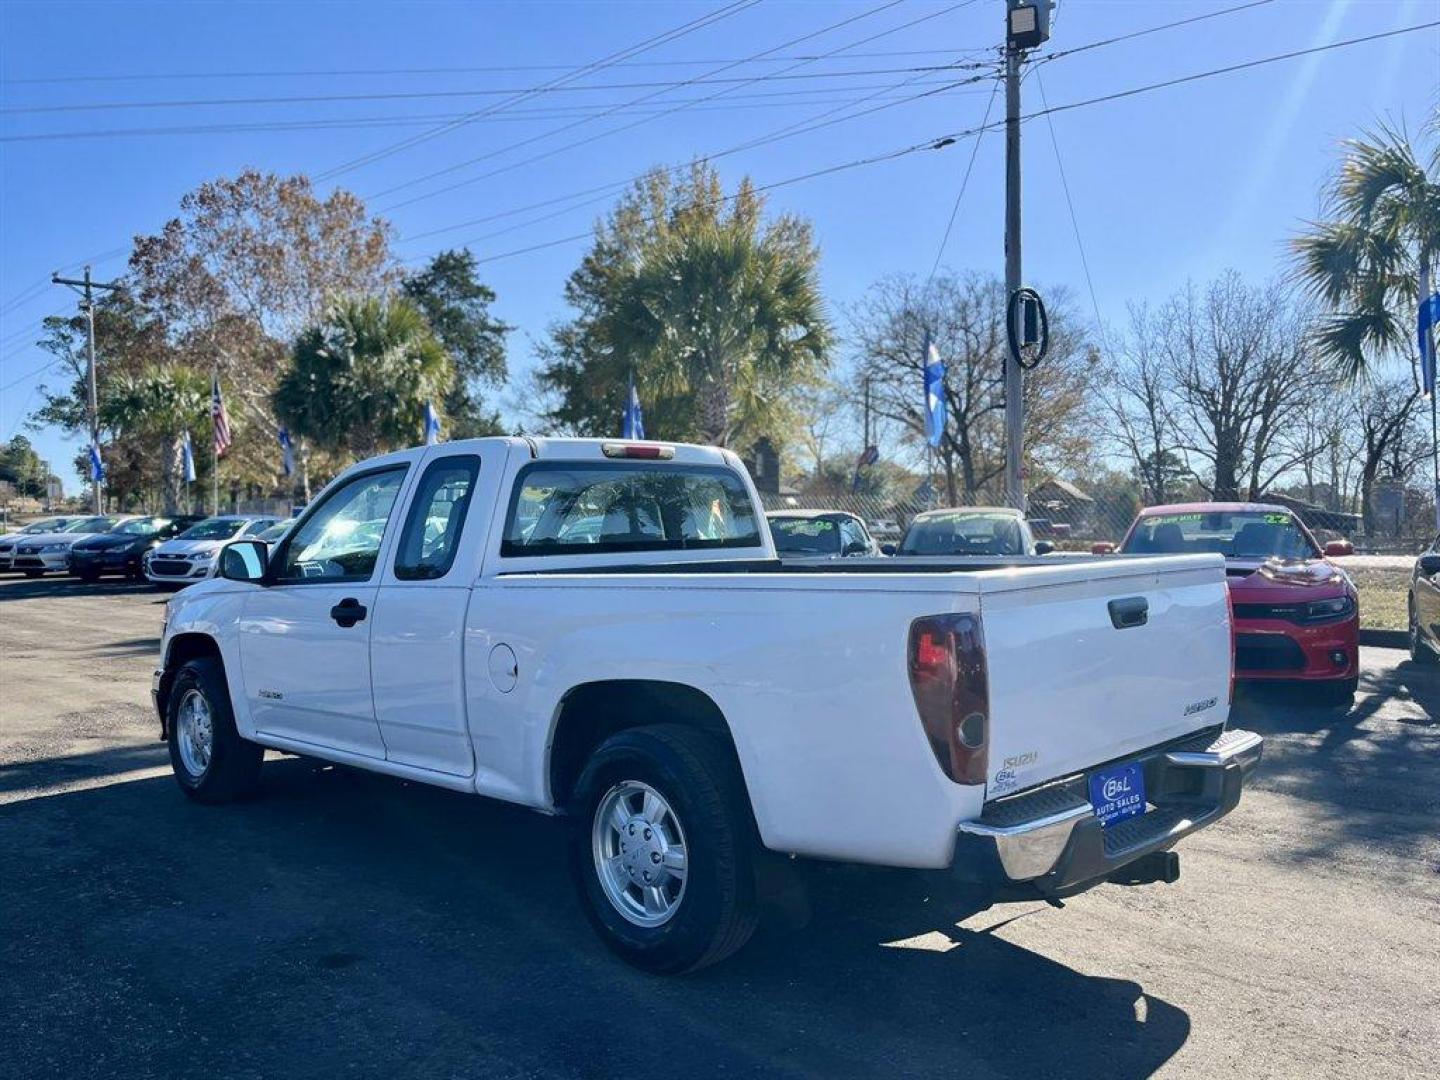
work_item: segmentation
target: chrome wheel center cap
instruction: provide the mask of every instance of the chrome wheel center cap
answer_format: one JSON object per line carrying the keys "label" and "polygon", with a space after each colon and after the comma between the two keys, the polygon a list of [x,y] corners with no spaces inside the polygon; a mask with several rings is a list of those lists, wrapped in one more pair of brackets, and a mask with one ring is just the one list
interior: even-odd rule
{"label": "chrome wheel center cap", "polygon": [[639,886],[644,887],[658,884],[669,876],[664,867],[664,859],[667,846],[659,830],[640,817],[633,817],[620,831],[621,864],[630,881]]}

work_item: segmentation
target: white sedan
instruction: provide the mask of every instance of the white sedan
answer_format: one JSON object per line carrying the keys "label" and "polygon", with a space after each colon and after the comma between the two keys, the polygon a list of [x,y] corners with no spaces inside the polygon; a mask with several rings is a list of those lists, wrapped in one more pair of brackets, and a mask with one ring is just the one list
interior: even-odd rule
{"label": "white sedan", "polygon": [[69,519],[68,523],[43,532],[7,536],[0,545],[0,557],[0,569],[9,569],[23,572],[28,577],[39,577],[48,572],[65,572],[68,568],[68,558],[71,547],[78,542],[110,531],[119,525],[133,519],[136,515],[103,515]]}
{"label": "white sedan", "polygon": [[220,550],[233,540],[256,537],[276,524],[278,519],[272,516],[252,515],[218,515],[200,522],[175,538],[160,545],[144,556],[143,565],[146,578],[155,585],[180,587],[212,576]]}

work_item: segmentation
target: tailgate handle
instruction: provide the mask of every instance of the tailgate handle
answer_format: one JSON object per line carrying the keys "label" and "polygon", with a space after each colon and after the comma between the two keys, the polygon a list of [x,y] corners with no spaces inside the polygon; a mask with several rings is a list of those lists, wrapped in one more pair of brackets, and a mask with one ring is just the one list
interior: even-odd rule
{"label": "tailgate handle", "polygon": [[1142,596],[1111,600],[1107,606],[1113,626],[1117,629],[1123,629],[1145,625],[1148,620],[1148,599]]}

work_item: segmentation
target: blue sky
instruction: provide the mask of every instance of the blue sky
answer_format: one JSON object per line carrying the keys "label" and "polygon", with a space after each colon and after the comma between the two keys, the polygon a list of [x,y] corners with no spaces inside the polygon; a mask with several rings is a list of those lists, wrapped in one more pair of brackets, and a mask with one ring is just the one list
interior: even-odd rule
{"label": "blue sky", "polygon": [[[9,438],[38,403],[46,356],[30,344],[37,319],[73,308],[73,295],[58,287],[37,288],[50,272],[126,246],[133,235],[158,229],[196,183],[245,168],[317,174],[437,126],[439,120],[506,102],[504,91],[530,88],[726,6],[724,0],[697,2],[91,2],[4,2],[0,14],[0,180],[0,438]],[[392,211],[398,255],[412,260],[469,241],[499,297],[496,313],[518,328],[510,343],[515,390],[502,401],[510,416],[522,416],[534,342],[565,311],[560,288],[586,246],[579,240],[513,256],[508,252],[585,232],[606,202],[571,203],[461,228],[461,223],[626,178],[651,166],[678,164],[784,128],[908,97],[954,76],[912,69],[973,59],[1002,36],[1002,0],[909,0],[870,14],[885,1],[766,0],[613,67],[335,177],[378,210],[425,195]],[[1229,266],[1260,279],[1279,270],[1286,238],[1315,211],[1338,141],[1385,117],[1416,131],[1440,97],[1440,33],[1434,28],[1055,114],[1053,123],[1102,317],[1119,324],[1128,301],[1156,299]],[[824,288],[836,319],[880,275],[930,271],[972,147],[966,139],[951,148],[839,172],[776,189],[770,206],[810,217],[821,245]],[[1279,0],[1243,11],[1055,60],[1039,69],[1051,107],[1253,59],[1438,19],[1440,0]],[[925,97],[737,153],[717,161],[730,186],[744,173],[766,184],[977,126],[988,102],[988,83]],[[1067,284],[1085,298],[1084,276],[1045,119],[1024,125],[1025,267],[1028,282]],[[986,134],[944,258],[954,267],[1002,273],[1003,137]],[[1057,51],[1244,2],[1063,0],[1049,48]],[[398,118],[404,124],[15,141],[16,136],[101,130]],[[74,446],[47,431],[32,436],[66,479]],[[153,102],[338,96],[347,100],[180,106]],[[850,24],[772,53],[768,60],[721,68],[850,17]],[[780,75],[851,74],[666,88],[688,78],[743,80]],[[662,111],[725,90],[724,97],[640,122],[636,107]],[[425,183],[413,180],[484,154],[493,156]],[[123,255],[96,262],[97,277],[121,273]],[[650,101],[599,119],[592,113],[646,95]],[[1025,82],[1026,111],[1041,106],[1040,81]],[[835,51],[833,57],[792,68],[793,58]],[[546,159],[478,176],[554,149]]]}

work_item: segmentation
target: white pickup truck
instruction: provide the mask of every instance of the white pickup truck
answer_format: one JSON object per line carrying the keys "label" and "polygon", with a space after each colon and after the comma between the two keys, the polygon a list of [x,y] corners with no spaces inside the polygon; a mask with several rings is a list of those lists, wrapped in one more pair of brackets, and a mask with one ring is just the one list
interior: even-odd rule
{"label": "white pickup truck", "polygon": [[493,438],[407,450],[357,464],[332,482],[274,548],[247,539],[224,548],[219,576],[170,599],[153,694],[179,786],[197,802],[226,802],[253,789],[267,747],[569,815],[573,871],[586,912],[603,940],[627,961],[654,972],[681,972],[719,960],[745,943],[757,921],[756,867],[765,852],[950,871],[1003,897],[1064,897],[1103,882],[1175,881],[1175,842],[1233,810],[1262,749],[1258,736],[1226,728],[1231,678],[1230,626],[1222,561],[1205,555],[1127,559],[865,559],[787,564],[777,558],[747,470],[729,450],[648,442]]}

